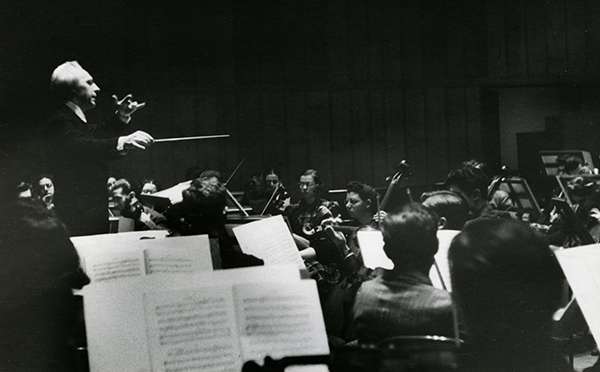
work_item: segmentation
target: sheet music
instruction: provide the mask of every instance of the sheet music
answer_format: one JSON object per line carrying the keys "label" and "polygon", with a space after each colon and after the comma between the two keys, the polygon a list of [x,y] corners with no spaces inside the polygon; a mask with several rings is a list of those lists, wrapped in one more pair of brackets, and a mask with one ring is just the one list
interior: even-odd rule
{"label": "sheet music", "polygon": [[145,275],[143,256],[139,252],[132,251],[128,252],[122,252],[110,255],[102,256],[97,255],[85,258],[85,270],[92,283],[100,283],[123,279],[139,277]]}
{"label": "sheet music", "polygon": [[370,230],[366,231],[357,231],[357,237],[361,251],[362,256],[365,267],[372,269],[380,268],[391,270],[394,266],[393,262],[388,258],[383,249],[384,243],[381,231],[375,230]]}
{"label": "sheet music", "polygon": [[329,349],[316,284],[314,280],[305,280],[284,286],[279,283],[241,284],[234,286],[234,292],[238,316],[240,341],[244,360],[254,360],[261,364],[265,356],[277,359],[289,356],[322,355],[329,355]]}
{"label": "sheet music", "polygon": [[[144,250],[145,266],[147,275],[160,273],[164,274],[173,273],[189,273],[212,270],[212,259],[209,242],[205,242],[203,238],[198,243],[202,242],[201,246],[190,245],[173,247],[169,246],[155,246]],[[208,236],[203,237],[208,241]]]}
{"label": "sheet music", "polygon": [[181,275],[150,275],[142,277],[137,280],[107,282],[97,286],[85,286],[83,290],[89,363],[91,372],[119,371],[148,372],[152,371],[148,342],[148,335],[143,293],[189,291],[202,291],[206,283],[231,287],[236,283],[257,282],[261,283],[272,282],[286,283],[300,281],[300,274],[296,265],[289,264],[277,266],[263,266],[215,271],[207,271]]}
{"label": "sheet music", "polygon": [[274,265],[290,263],[295,263],[301,268],[305,268],[305,266],[294,241],[293,237],[281,215],[271,217],[235,227],[233,231],[238,241],[243,252],[247,254],[253,255],[264,260],[265,265]]}
{"label": "sheet music", "polygon": [[92,284],[104,283],[108,281],[116,281],[129,278],[137,278],[147,275],[182,274],[206,271],[211,271],[213,267],[209,240],[207,234],[198,236],[182,237],[165,239],[124,241],[117,243],[107,250],[96,250],[89,254],[83,259],[84,269],[90,278]]}
{"label": "sheet music", "polygon": [[583,314],[588,324],[596,342],[600,344],[600,316],[598,316],[598,309],[600,309],[600,244],[589,245],[554,251],[571,287]]}
{"label": "sheet music", "polygon": [[200,290],[152,293],[144,295],[144,305],[148,328],[148,342],[153,371],[240,371],[242,364],[237,338],[232,292],[230,287],[211,287]]}
{"label": "sheet music", "polygon": [[192,181],[186,181],[173,186],[170,188],[162,190],[151,195],[157,197],[162,197],[170,199],[171,204],[175,204],[181,202],[183,198],[182,192],[190,187]]}
{"label": "sheet music", "polygon": [[437,264],[437,270],[435,265],[432,266],[429,276],[432,282],[433,286],[440,289],[444,289],[450,292],[452,289],[450,276],[448,258],[448,252],[452,239],[461,231],[455,230],[438,230],[437,235],[439,243],[438,247],[438,251],[434,257]]}

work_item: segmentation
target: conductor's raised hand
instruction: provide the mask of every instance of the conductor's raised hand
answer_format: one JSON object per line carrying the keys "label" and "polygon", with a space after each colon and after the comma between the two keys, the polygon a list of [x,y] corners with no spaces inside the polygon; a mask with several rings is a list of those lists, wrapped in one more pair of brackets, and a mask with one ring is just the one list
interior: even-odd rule
{"label": "conductor's raised hand", "polygon": [[117,96],[113,95],[112,97],[117,108],[117,113],[122,119],[129,120],[131,115],[136,111],[144,107],[146,103],[139,103],[132,99],[132,95],[128,93],[123,99],[119,100]]}
{"label": "conductor's raised hand", "polygon": [[154,141],[153,137],[149,134],[143,131],[139,130],[135,132],[126,136],[119,137],[119,144],[120,148],[127,150],[132,149],[145,149],[152,145]]}

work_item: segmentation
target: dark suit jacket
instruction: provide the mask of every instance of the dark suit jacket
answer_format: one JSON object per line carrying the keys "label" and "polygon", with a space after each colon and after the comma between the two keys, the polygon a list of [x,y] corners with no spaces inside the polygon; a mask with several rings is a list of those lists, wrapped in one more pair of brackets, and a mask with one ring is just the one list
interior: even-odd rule
{"label": "dark suit jacket", "polygon": [[390,337],[399,336],[424,335],[436,335],[450,337],[454,337],[453,328],[452,301],[450,293],[433,287],[428,276],[415,269],[401,268],[393,271],[384,270],[374,279],[363,283],[357,293],[354,308],[354,326],[360,343],[378,343]]}
{"label": "dark suit jacket", "polygon": [[54,203],[58,214],[66,224],[72,235],[86,235],[104,233],[108,233],[108,213],[106,180],[108,176],[108,161],[117,159],[121,156],[116,149],[119,135],[127,126],[114,115],[105,125],[92,126],[85,123],[65,104],[59,103],[50,117],[45,128],[44,135],[47,158],[54,177],[55,189]]}

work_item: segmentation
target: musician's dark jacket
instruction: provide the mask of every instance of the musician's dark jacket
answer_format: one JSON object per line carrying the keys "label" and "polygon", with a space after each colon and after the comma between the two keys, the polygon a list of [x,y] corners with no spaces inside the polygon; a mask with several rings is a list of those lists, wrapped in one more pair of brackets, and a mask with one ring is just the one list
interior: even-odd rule
{"label": "musician's dark jacket", "polygon": [[52,114],[47,122],[44,132],[45,147],[50,169],[54,177],[55,189],[54,203],[59,217],[66,223],[71,235],[86,235],[108,233],[108,214],[106,181],[108,176],[108,162],[120,158],[121,154],[117,150],[117,143],[119,135],[123,132],[127,125],[114,116],[102,125],[94,126],[85,123],[67,106],[63,103],[57,103]]}
{"label": "musician's dark jacket", "polygon": [[354,327],[360,343],[378,343],[393,336],[432,335],[454,337],[452,306],[452,301],[450,293],[433,287],[428,276],[416,268],[408,267],[397,267],[393,270],[381,270],[376,278],[362,284],[356,296],[354,308]]}
{"label": "musician's dark jacket", "polygon": [[75,347],[84,345],[85,341],[81,304],[72,293],[73,288],[80,288],[89,283],[89,278],[80,270],[79,257],[64,228],[52,212],[33,199],[23,199],[15,202],[3,204],[4,208],[12,213],[0,217],[0,266],[0,371],[6,372],[15,371],[78,372]]}

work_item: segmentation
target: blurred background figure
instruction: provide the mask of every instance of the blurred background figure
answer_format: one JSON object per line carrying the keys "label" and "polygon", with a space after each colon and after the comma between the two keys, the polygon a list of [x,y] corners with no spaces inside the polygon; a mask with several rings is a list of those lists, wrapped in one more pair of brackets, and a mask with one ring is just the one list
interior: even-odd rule
{"label": "blurred background figure", "polygon": [[34,190],[35,197],[42,201],[47,208],[51,210],[54,206],[53,201],[54,192],[55,192],[54,186],[51,175],[42,175],[39,176],[36,184]]}
{"label": "blurred background figure", "polygon": [[150,179],[149,180],[145,180],[142,187],[141,194],[153,194],[157,192],[158,190],[158,188],[154,180]]}

